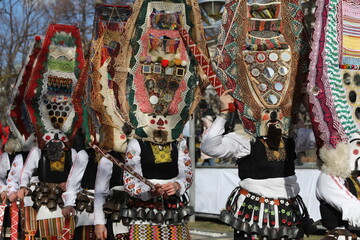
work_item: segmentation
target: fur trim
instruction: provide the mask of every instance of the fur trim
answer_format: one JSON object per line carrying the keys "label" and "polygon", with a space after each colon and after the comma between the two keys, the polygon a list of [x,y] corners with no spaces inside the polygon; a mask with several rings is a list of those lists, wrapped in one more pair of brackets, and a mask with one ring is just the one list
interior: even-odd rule
{"label": "fur trim", "polygon": [[234,132],[245,137],[245,138],[250,140],[251,142],[255,142],[256,139],[252,136],[246,132],[242,124],[236,124],[234,128]]}
{"label": "fur trim", "polygon": [[16,153],[21,152],[22,148],[20,140],[16,138],[10,138],[6,143],[4,147],[4,151],[10,154],[12,154]]}
{"label": "fur trim", "polygon": [[328,147],[324,146],[319,150],[321,160],[323,161],[323,164],[321,168],[322,171],[328,174],[334,175],[342,178],[346,178],[350,176],[351,175],[351,171],[349,161],[349,154],[350,148],[349,144],[345,143],[346,142],[342,142],[337,144],[335,149],[331,147]]}

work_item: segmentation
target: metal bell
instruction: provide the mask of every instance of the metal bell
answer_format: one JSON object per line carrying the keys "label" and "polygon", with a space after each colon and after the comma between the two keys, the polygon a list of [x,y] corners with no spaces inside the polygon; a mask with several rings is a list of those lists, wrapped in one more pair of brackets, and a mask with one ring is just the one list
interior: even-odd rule
{"label": "metal bell", "polygon": [[41,200],[44,195],[43,193],[39,192],[37,192],[36,197],[37,200]]}
{"label": "metal bell", "polygon": [[188,214],[188,216],[190,216],[194,214],[195,214],[195,212],[194,207],[190,206],[186,206],[182,208],[185,208]]}
{"label": "metal bell", "polygon": [[48,203],[48,199],[47,196],[43,196],[41,199],[41,203],[45,205]]}
{"label": "metal bell", "polygon": [[230,213],[230,212],[226,210],[222,210],[220,214],[220,217],[219,217],[221,221],[222,221],[228,225],[232,226],[234,223],[235,219],[234,215]]}
{"label": "metal bell", "polygon": [[36,200],[33,205],[34,208],[38,210],[41,206],[42,205],[41,200]]}
{"label": "metal bell", "polygon": [[42,191],[40,191],[44,194],[49,194],[51,191],[49,187],[47,186],[43,186]]}
{"label": "metal bell", "polygon": [[131,208],[130,210],[129,208],[129,212],[128,217],[131,219],[137,219],[137,211],[135,209]]}
{"label": "metal bell", "polygon": [[113,211],[113,203],[107,202],[103,204],[103,211],[106,215],[110,215]]}
{"label": "metal bell", "polygon": [[53,192],[58,195],[60,195],[64,192],[61,188],[57,186],[54,190]]}
{"label": "metal bell", "polygon": [[122,207],[120,203],[114,203],[113,206],[113,211],[119,211],[123,208],[127,209],[125,208],[127,207]]}
{"label": "metal bell", "polygon": [[147,213],[147,220],[152,221],[156,220],[155,219],[155,214],[153,209],[150,209]]}
{"label": "metal bell", "polygon": [[296,239],[298,235],[299,231],[299,228],[295,226],[294,226],[290,227],[290,228],[288,232],[288,238],[291,239]]}
{"label": "metal bell", "polygon": [[137,213],[135,209],[123,208],[120,211],[120,213],[121,217],[125,218],[136,219],[137,217]]}
{"label": "metal bell", "polygon": [[172,219],[173,217],[172,222],[173,223],[178,223],[182,220],[179,219],[178,212],[175,210],[173,210]]}
{"label": "metal bell", "polygon": [[250,226],[249,222],[245,221],[244,220],[241,224],[240,228],[240,232],[242,232],[246,234],[250,234]]}
{"label": "metal bell", "polygon": [[178,215],[181,220],[194,214],[194,210],[193,207],[189,206],[185,206],[181,208],[178,213],[180,215]]}
{"label": "metal bell", "polygon": [[137,211],[137,219],[139,219],[145,221],[147,216],[146,217],[146,213],[145,209],[141,208]]}
{"label": "metal bell", "polygon": [[164,217],[164,221],[171,221],[173,218],[173,213],[174,215],[173,210],[167,210]]}
{"label": "metal bell", "polygon": [[300,239],[304,237],[304,229],[302,228],[296,227],[296,230],[293,232],[296,233],[296,239]]}
{"label": "metal bell", "polygon": [[284,226],[280,226],[282,227],[279,227],[278,234],[279,238],[285,238],[289,237],[289,234],[288,227]]}
{"label": "metal bell", "polygon": [[57,200],[57,204],[58,204],[60,208],[63,208],[64,204],[63,200],[60,196]]}
{"label": "metal bell", "polygon": [[79,212],[83,212],[85,209],[87,205],[83,202],[77,202],[76,205],[76,210],[81,211]]}
{"label": "metal bell", "polygon": [[235,218],[234,223],[231,225],[234,229],[239,230],[240,230],[242,222],[241,219],[237,218]]}
{"label": "metal bell", "polygon": [[88,204],[90,201],[89,197],[83,194],[81,194],[78,198],[77,200],[80,202],[82,202],[86,204]]}
{"label": "metal bell", "polygon": [[164,217],[161,211],[158,211],[155,216],[155,223],[162,224],[164,221]]}
{"label": "metal bell", "polygon": [[41,186],[40,184],[35,190],[36,194],[38,192],[42,192],[43,188],[42,184]]}
{"label": "metal bell", "polygon": [[260,233],[260,228],[258,224],[257,223],[253,223],[250,229],[250,234],[253,235],[259,235]]}
{"label": "metal bell", "polygon": [[114,211],[111,215],[111,220],[115,222],[119,222],[122,218],[120,214],[120,212],[116,211]]}
{"label": "metal bell", "polygon": [[48,205],[46,205],[48,209],[52,212],[56,210],[57,209],[57,205],[55,201],[51,200],[46,204]]}
{"label": "metal bell", "polygon": [[93,201],[89,201],[91,202],[87,205],[86,210],[88,213],[93,213],[94,211],[94,202]]}
{"label": "metal bell", "polygon": [[127,218],[122,218],[122,224],[125,226],[129,226],[130,225],[131,219]]}
{"label": "metal bell", "polygon": [[57,195],[53,193],[51,193],[48,195],[48,199],[51,200],[52,200],[56,201],[57,197]]}
{"label": "metal bell", "polygon": [[270,238],[273,239],[277,239],[278,237],[278,232],[276,228],[272,227],[270,229]]}
{"label": "metal bell", "polygon": [[264,238],[267,238],[267,240],[270,236],[270,230],[266,225],[264,226],[260,229],[260,236]]}

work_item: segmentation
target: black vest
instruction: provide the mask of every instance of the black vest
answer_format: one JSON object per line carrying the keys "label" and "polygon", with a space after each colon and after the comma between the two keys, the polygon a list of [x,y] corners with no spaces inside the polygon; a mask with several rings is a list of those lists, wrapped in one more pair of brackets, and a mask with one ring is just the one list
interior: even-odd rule
{"label": "black vest", "polygon": [[[110,189],[113,187],[118,186],[122,186],[124,185],[123,180],[123,170],[119,167],[117,165],[113,164],[112,173],[110,180]],[[113,151],[109,153],[116,159],[124,163],[124,158],[121,153]]]}
{"label": "black vest", "polygon": [[45,150],[41,150],[41,157],[39,163],[38,169],[39,177],[39,181],[45,183],[59,183],[66,182],[71,169],[72,163],[72,158],[71,149],[67,151],[63,151],[65,152],[65,156],[64,171],[51,171],[50,164],[50,160],[47,160],[44,153]]}
{"label": "black vest", "polygon": [[291,176],[295,174],[295,167],[294,162],[296,155],[294,151],[295,145],[293,139],[283,139],[285,144],[285,153],[282,159],[274,161],[269,161],[266,152],[266,148],[260,138],[256,138],[256,142],[251,142],[251,150],[250,154],[244,157],[237,160],[238,170],[238,175],[241,180],[248,178],[257,179],[264,179],[271,178],[284,177]]}
{"label": "black vest", "polygon": [[141,150],[141,155],[140,153],[141,161],[142,173],[145,178],[150,179],[171,179],[179,175],[178,164],[178,155],[177,142],[175,141],[167,144],[172,146],[171,157],[172,161],[164,163],[155,163],[155,158],[153,152],[151,148],[150,142],[146,141],[138,140]]}
{"label": "black vest", "polygon": [[86,150],[87,153],[89,158],[88,161],[83,177],[81,181],[81,187],[84,188],[93,190],[95,187],[96,174],[97,170],[98,163],[95,161],[96,157],[95,151],[91,148],[90,148]]}
{"label": "black vest", "polygon": [[[347,222],[342,220],[342,213],[327,203],[323,201],[320,201],[320,205],[321,221],[323,226],[328,229],[334,229],[338,227],[345,226],[347,229],[349,226]],[[357,191],[355,187],[353,182],[348,178],[345,181],[345,185],[350,192],[355,196],[357,196]]]}

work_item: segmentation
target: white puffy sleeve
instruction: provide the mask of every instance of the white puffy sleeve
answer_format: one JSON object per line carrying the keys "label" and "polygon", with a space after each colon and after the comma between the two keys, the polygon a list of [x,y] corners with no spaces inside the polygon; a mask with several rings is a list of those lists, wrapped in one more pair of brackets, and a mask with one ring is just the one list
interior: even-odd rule
{"label": "white puffy sleeve", "polygon": [[224,135],[223,134],[225,131],[224,127],[226,120],[218,116],[213,123],[209,129],[207,129],[203,137],[203,140],[201,144],[201,151],[210,156],[218,158],[222,158],[233,157],[240,158],[250,154],[251,147],[250,146],[250,139],[234,132]]}
{"label": "white puffy sleeve", "polygon": [[344,221],[348,221],[350,225],[356,227],[360,227],[360,200],[350,192],[347,189],[344,184],[345,182],[342,178],[336,177],[322,172],[319,176],[317,183],[316,190],[316,195],[318,200],[322,200],[329,204],[336,209],[342,213],[342,218]]}
{"label": "white puffy sleeve", "polygon": [[175,180],[180,186],[179,194],[181,195],[184,194],[187,189],[191,187],[192,181],[192,175],[193,177],[191,161],[188,149],[185,138],[179,143],[178,152],[178,163],[179,173]]}
{"label": "white puffy sleeve", "polygon": [[10,171],[8,175],[7,182],[7,188],[9,193],[8,194],[14,193],[19,189],[19,185],[20,177],[23,166],[23,155],[21,154],[17,154],[11,166]]}
{"label": "white puffy sleeve", "polygon": [[88,159],[89,159],[87,152],[85,150],[81,150],[78,154],[77,152],[77,157],[73,164],[67,180],[66,187],[66,192],[63,193],[62,196],[64,202],[64,206],[75,206],[75,202],[76,200],[77,194],[81,189],[81,181],[88,163]]}
{"label": "white puffy sleeve", "polygon": [[[125,170],[123,175],[124,181],[124,185],[125,191],[129,193],[132,196],[140,199],[144,201],[151,199],[151,194],[150,190],[151,190],[149,186],[142,182],[126,171]],[[141,158],[141,151],[140,146],[137,140],[133,138],[128,144],[126,152],[125,164],[129,166],[140,175],[142,175]]]}
{"label": "white puffy sleeve", "polygon": [[94,221],[94,225],[102,224],[106,224],[106,220],[105,215],[103,211],[103,204],[105,203],[107,195],[109,194],[110,178],[111,180],[112,173],[113,163],[105,158],[102,158],[99,163],[98,166],[96,177],[95,185],[94,202],[94,215],[95,219]]}
{"label": "white puffy sleeve", "polygon": [[30,180],[34,172],[38,167],[39,162],[41,155],[41,150],[37,147],[33,147],[30,152],[25,163],[20,175],[20,188],[23,187],[29,187],[30,185]]}

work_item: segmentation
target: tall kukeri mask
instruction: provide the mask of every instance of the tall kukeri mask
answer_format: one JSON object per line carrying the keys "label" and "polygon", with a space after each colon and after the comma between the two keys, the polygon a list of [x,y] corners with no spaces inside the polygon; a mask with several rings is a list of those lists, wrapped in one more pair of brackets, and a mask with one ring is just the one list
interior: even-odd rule
{"label": "tall kukeri mask", "polygon": [[84,61],[81,43],[80,32],[78,27],[69,25],[50,24],[45,36],[41,50],[38,54],[36,64],[32,72],[31,78],[28,84],[25,96],[26,106],[33,125],[34,125],[39,147],[43,148],[45,144],[44,136],[54,128],[59,129],[69,138],[73,137],[79,125],[77,113],[74,111],[72,94],[73,95]]}
{"label": "tall kukeri mask", "polygon": [[315,27],[313,38],[309,77],[307,90],[308,90],[313,129],[316,137],[318,148],[326,147],[330,146],[336,150],[338,143],[345,143],[350,145],[349,155],[351,159],[345,159],[344,162],[350,160],[351,170],[355,170],[355,164],[360,156],[359,147],[360,143],[359,139],[360,127],[360,104],[359,100],[360,88],[360,45],[358,41],[360,34],[360,26],[358,23],[360,20],[360,1],[344,0],[323,0],[315,2],[317,5]]}
{"label": "tall kukeri mask", "polygon": [[222,83],[229,89],[235,89],[232,93],[246,131],[254,136],[266,136],[269,124],[274,124],[280,128],[283,136],[288,136],[292,117],[294,110],[299,104],[296,95],[304,78],[306,70],[306,45],[302,38],[302,12],[298,1],[261,1],[253,0],[249,1],[242,0],[238,1],[230,1],[226,3],[220,33],[216,59],[218,65],[217,74]]}
{"label": "tall kukeri mask", "polygon": [[128,99],[130,108],[129,119],[135,130],[136,137],[161,144],[173,141],[179,138],[185,123],[199,100],[199,95],[203,89],[204,84],[197,78],[198,64],[190,54],[189,49],[180,32],[180,28],[185,29],[193,40],[198,43],[199,47],[206,54],[205,40],[200,17],[200,11],[196,1],[147,1],[138,1],[141,5],[138,16],[133,23],[137,28],[134,32],[131,48],[135,51],[130,63],[130,74],[127,80]]}

